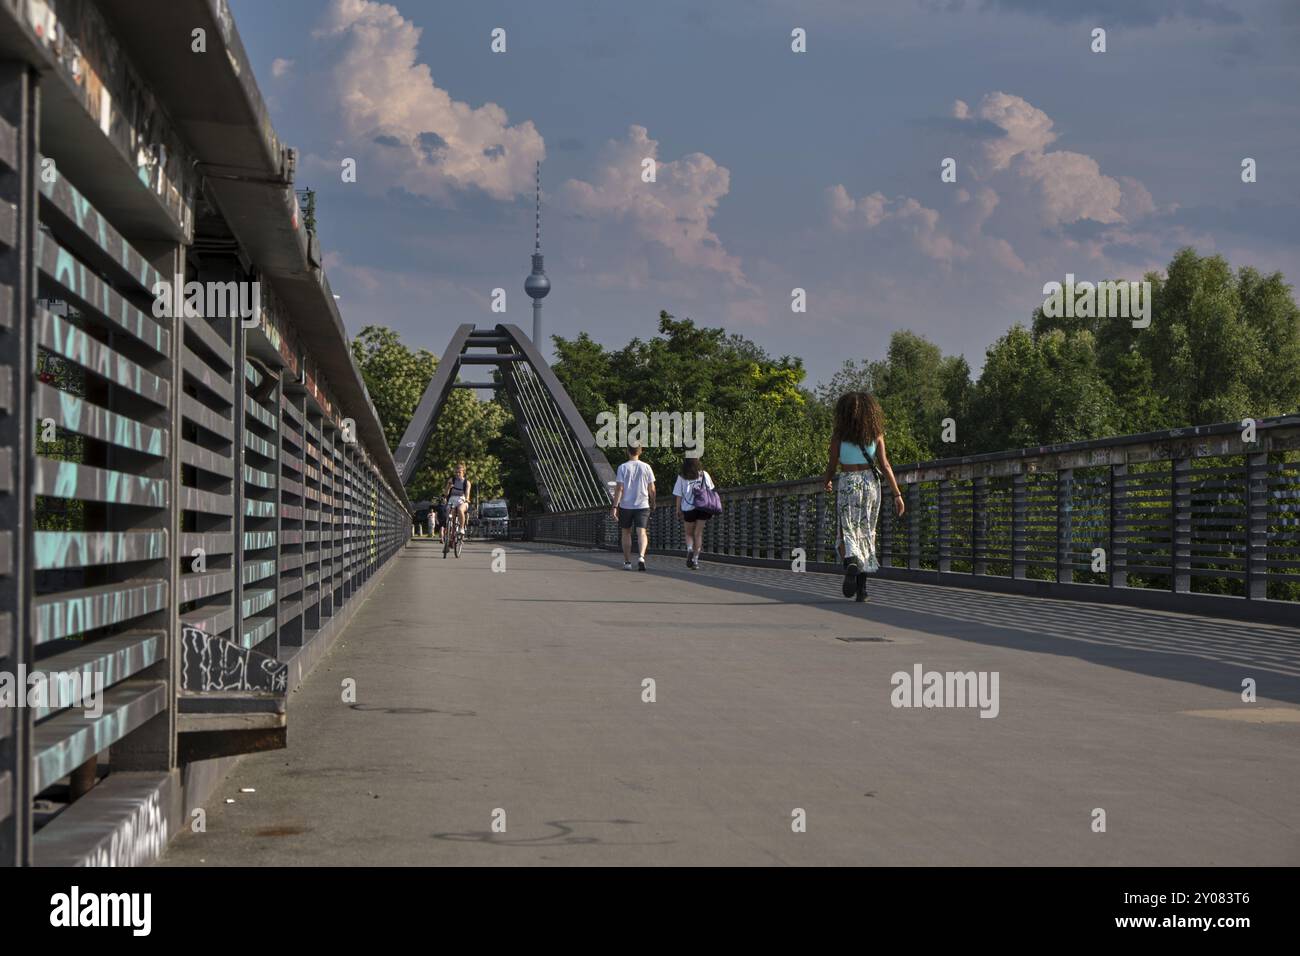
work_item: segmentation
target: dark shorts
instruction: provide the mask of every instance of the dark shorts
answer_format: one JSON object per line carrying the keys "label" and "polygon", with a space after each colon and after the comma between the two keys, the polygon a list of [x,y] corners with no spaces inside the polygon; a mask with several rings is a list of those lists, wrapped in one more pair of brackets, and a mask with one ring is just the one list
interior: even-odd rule
{"label": "dark shorts", "polygon": [[707,521],[714,515],[710,512],[691,509],[682,513],[682,517],[685,522],[691,523]]}
{"label": "dark shorts", "polygon": [[618,521],[620,529],[646,529],[648,524],[650,508],[633,509],[619,508],[618,513]]}

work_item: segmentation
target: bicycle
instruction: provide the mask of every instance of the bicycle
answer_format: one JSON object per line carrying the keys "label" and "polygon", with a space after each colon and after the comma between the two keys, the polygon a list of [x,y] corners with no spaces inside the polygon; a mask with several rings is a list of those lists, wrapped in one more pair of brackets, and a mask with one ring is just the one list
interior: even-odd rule
{"label": "bicycle", "polygon": [[464,537],[464,532],[458,512],[451,512],[449,516],[449,526],[448,531],[443,540],[443,556],[445,560],[449,550],[454,550],[455,558],[460,559]]}

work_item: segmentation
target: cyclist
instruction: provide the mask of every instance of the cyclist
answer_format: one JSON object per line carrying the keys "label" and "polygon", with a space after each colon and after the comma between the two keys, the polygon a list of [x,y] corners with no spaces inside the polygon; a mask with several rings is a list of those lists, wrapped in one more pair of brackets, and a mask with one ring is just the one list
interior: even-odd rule
{"label": "cyclist", "polygon": [[447,500],[446,508],[449,525],[458,520],[461,533],[465,532],[467,528],[468,506],[472,489],[472,483],[466,476],[466,466],[464,462],[460,462],[455,467],[453,476],[449,478],[443,493]]}

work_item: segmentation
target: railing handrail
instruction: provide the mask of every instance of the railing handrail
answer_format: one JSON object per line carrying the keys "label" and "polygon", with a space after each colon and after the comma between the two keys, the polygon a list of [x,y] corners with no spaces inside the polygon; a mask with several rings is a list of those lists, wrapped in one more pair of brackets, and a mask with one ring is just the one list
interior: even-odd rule
{"label": "railing handrail", "polygon": [[[1222,423],[917,463],[895,469],[908,506],[901,517],[889,506],[880,508],[876,530],[880,571],[887,576],[986,589],[1097,600],[1294,624],[1300,585],[1300,416],[1288,415],[1248,423]],[[819,570],[839,569],[836,497],[818,477],[721,488],[725,511],[705,526],[703,551],[718,560],[783,566],[793,560]],[[530,531],[536,539],[618,548],[618,531],[608,508],[531,516]],[[681,551],[684,536],[670,496],[664,496],[649,516],[651,543],[660,550]]]}
{"label": "railing handrail", "polygon": [[[1168,442],[1185,442],[1225,436],[1242,432],[1241,422],[1220,423],[1038,446],[892,465],[899,484],[910,484],[918,481],[939,480],[942,476],[924,477],[928,474],[1003,462],[1024,462],[1110,449],[1117,449]],[[822,480],[818,475],[801,478],[723,487],[719,489],[731,495],[790,490],[809,485],[820,485]],[[1289,414],[1255,421],[1256,433],[1283,428],[1300,428],[1300,414]],[[1241,452],[1207,449],[1204,453],[1193,456],[1200,457]],[[582,514],[605,509],[599,508],[576,509],[565,513]],[[1163,460],[1158,456],[1148,460]],[[1097,465],[1107,464],[1098,460]]]}

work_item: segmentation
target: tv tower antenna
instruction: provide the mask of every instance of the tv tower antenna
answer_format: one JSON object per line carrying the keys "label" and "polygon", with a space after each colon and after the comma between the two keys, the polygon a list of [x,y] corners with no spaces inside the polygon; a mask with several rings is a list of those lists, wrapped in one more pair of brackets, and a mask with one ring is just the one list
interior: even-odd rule
{"label": "tv tower antenna", "polygon": [[542,338],[543,333],[542,318],[542,300],[549,292],[551,288],[550,282],[544,271],[540,242],[541,200],[540,169],[540,160],[536,165],[535,249],[532,255],[532,270],[525,282],[525,291],[533,300],[533,319],[532,340],[535,346],[544,354],[546,350]]}

